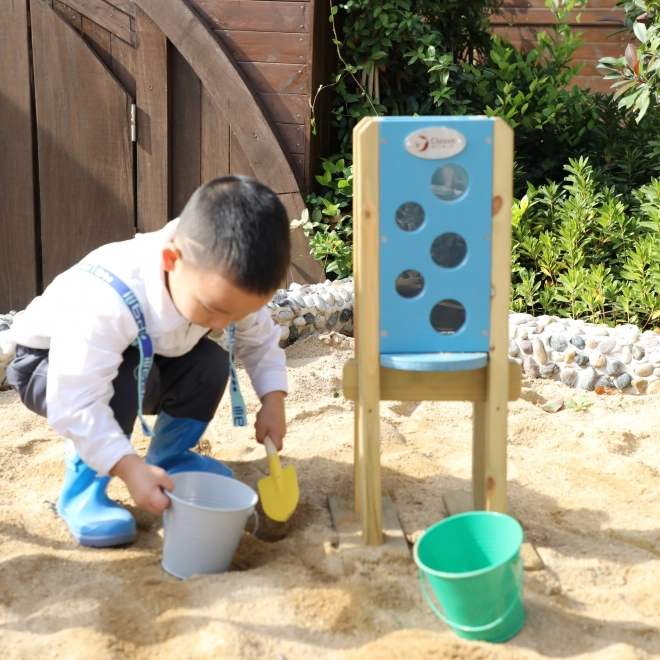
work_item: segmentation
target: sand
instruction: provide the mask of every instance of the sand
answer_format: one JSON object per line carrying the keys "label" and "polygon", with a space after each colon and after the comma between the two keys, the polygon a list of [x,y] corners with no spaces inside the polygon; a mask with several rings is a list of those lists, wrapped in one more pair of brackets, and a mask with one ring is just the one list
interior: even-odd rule
{"label": "sand", "polygon": [[[413,559],[377,548],[361,548],[347,555],[338,546],[326,502],[329,492],[348,499],[352,491],[352,404],[341,397],[341,367],[352,354],[352,340],[338,338],[339,347],[312,339],[288,348],[291,393],[288,399],[289,430],[283,460],[296,466],[302,495],[297,512],[286,525],[264,524],[257,537],[243,537],[229,573],[178,581],[161,569],[162,518],[133,509],[125,489],[113,481],[110,493],[134,512],[139,526],[137,543],[127,548],[101,550],[78,547],[53,509],[63,476],[63,441],[45,422],[22,407],[14,391],[0,393],[0,651],[2,659],[238,658],[284,660],[313,659],[444,659],[595,658],[623,660],[660,657],[660,397],[586,396],[595,405],[580,412],[545,413],[536,404],[575,393],[556,382],[524,381],[523,398],[509,406],[510,504],[545,563],[545,569],[526,573],[524,593],[528,620],[522,632],[503,646],[462,641],[432,614],[423,600]],[[383,488],[391,497],[409,542],[446,515],[440,493],[450,489],[469,489],[471,427],[469,403],[381,403]],[[253,486],[266,472],[265,456],[248,429],[232,429],[225,398],[201,445],[201,450],[229,463],[239,479]],[[243,387],[252,417],[257,403],[242,372]],[[137,428],[133,440],[142,453],[147,447]]]}

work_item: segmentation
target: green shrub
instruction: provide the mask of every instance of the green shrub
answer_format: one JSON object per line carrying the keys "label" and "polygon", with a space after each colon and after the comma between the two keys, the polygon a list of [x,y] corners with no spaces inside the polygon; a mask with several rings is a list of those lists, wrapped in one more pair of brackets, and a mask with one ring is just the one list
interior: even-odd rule
{"label": "green shrub", "polygon": [[512,279],[511,296],[513,310],[544,313],[608,323],[634,323],[645,329],[660,317],[660,301],[657,292],[660,287],[660,181],[655,179],[633,192],[631,206],[627,206],[615,192],[614,187],[598,187],[587,158],[571,159],[563,184],[552,182],[537,188],[530,183],[526,196],[514,204],[512,218]]}

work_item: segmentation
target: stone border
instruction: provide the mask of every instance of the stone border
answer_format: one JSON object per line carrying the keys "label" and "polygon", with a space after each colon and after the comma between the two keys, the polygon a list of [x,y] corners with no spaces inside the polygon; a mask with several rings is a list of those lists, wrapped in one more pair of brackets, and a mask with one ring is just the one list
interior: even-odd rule
{"label": "stone border", "polygon": [[660,393],[660,333],[653,331],[641,332],[636,325],[626,324],[612,328],[604,324],[595,324],[584,321],[544,315],[539,317],[521,313],[509,313],[509,339],[508,354],[522,362],[524,373],[529,377],[560,381],[570,387],[591,392],[599,387],[615,388],[621,392],[634,395]]}

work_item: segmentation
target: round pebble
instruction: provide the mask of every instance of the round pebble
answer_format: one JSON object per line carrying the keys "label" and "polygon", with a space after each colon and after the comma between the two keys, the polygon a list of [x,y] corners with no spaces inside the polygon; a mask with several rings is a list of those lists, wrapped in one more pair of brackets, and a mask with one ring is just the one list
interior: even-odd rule
{"label": "round pebble", "polygon": [[513,313],[509,315],[509,323],[515,325],[520,325],[532,321],[534,317],[532,315],[525,313]]}
{"label": "round pebble", "polygon": [[560,374],[560,379],[562,383],[570,387],[574,386],[577,380],[577,371],[574,369],[569,367],[563,369]]}
{"label": "round pebble", "polygon": [[579,350],[584,350],[585,346],[586,346],[584,338],[578,335],[575,335],[571,338],[570,342]]}
{"label": "round pebble", "polygon": [[294,325],[290,326],[290,332],[288,340],[288,344],[290,345],[294,343],[298,338],[298,331],[297,326]]}
{"label": "round pebble", "polygon": [[532,340],[533,352],[534,356],[539,364],[544,365],[547,361],[547,354],[543,343],[540,338],[536,337]]}
{"label": "round pebble", "polygon": [[597,381],[595,385],[597,389],[597,387],[601,387],[612,388],[614,387],[614,383],[611,378],[610,378],[606,376],[601,376]]}
{"label": "round pebble", "polygon": [[345,323],[346,323],[352,319],[353,315],[352,310],[348,308],[346,308],[341,311],[340,316],[340,322]]}
{"label": "round pebble", "polygon": [[326,310],[327,306],[325,302],[318,293],[317,293],[313,295],[314,304],[318,312],[322,312]]}
{"label": "round pebble", "polygon": [[517,343],[512,339],[511,339],[508,344],[508,354],[513,357],[517,356],[520,350]]}
{"label": "round pebble", "polygon": [[548,362],[541,366],[539,370],[540,374],[542,378],[548,378],[546,379],[552,378],[559,372],[559,368],[557,364],[553,362]]}
{"label": "round pebble", "polygon": [[597,374],[595,370],[591,367],[587,367],[579,374],[577,386],[578,388],[586,391],[590,391],[594,389],[595,383],[597,378]]}
{"label": "round pebble", "polygon": [[598,351],[604,355],[609,354],[616,346],[616,340],[609,338],[602,340],[598,346]]}
{"label": "round pebble", "polygon": [[339,313],[335,312],[328,318],[326,326],[328,330],[332,329],[336,326],[339,319]]}
{"label": "round pebble", "polygon": [[320,294],[322,299],[323,299],[326,304],[331,307],[335,305],[335,298],[333,294],[329,292],[325,292]]}
{"label": "round pebble", "polygon": [[315,303],[314,296],[310,294],[311,295],[306,295],[303,297],[304,301],[306,307],[309,308],[313,309],[315,307]]}
{"label": "round pebble", "polygon": [[632,355],[635,360],[640,360],[644,358],[646,354],[646,352],[643,346],[639,345],[634,345],[632,349]]}
{"label": "round pebble", "polygon": [[565,336],[558,334],[560,335],[554,334],[550,339],[550,345],[552,349],[558,352],[564,352],[568,346],[568,342]]}
{"label": "round pebble", "polygon": [[658,394],[660,394],[660,380],[653,382],[649,384],[647,389],[647,393],[651,395]]}
{"label": "round pebble", "polygon": [[618,376],[615,380],[615,385],[619,390],[623,390],[627,388],[631,385],[632,379],[629,373],[625,372]]}
{"label": "round pebble", "polygon": [[605,366],[606,362],[606,359],[599,351],[595,350],[589,355],[589,362],[593,368],[601,368]]}
{"label": "round pebble", "polygon": [[568,364],[572,363],[575,358],[577,353],[575,347],[571,346],[569,346],[565,352],[564,355],[564,361],[567,365]]}
{"label": "round pebble", "polygon": [[614,359],[610,359],[607,364],[606,371],[607,375],[614,377],[621,375],[625,370],[625,366],[622,361]]}
{"label": "round pebble", "polygon": [[589,337],[585,342],[587,348],[592,349],[596,349],[598,345],[596,341],[591,337]]}
{"label": "round pebble", "polygon": [[293,320],[294,316],[293,312],[289,310],[285,310],[278,312],[277,316],[280,322],[284,322],[285,323]]}
{"label": "round pebble", "polygon": [[577,354],[574,359],[575,364],[580,367],[585,367],[589,362],[588,356],[587,356],[583,354]]}
{"label": "round pebble", "polygon": [[287,341],[290,335],[290,326],[281,326],[280,335],[280,341]]}
{"label": "round pebble", "polygon": [[279,292],[281,293],[276,293],[276,295],[274,296],[272,301],[276,304],[281,306],[285,306],[289,304],[288,301],[287,296],[285,293]]}
{"label": "round pebble", "polygon": [[315,323],[315,315],[310,312],[309,312],[305,314],[303,318],[305,319],[306,325],[311,325]]}
{"label": "round pebble", "polygon": [[517,337],[522,340],[528,338],[528,334],[526,329],[520,326],[517,330]]}
{"label": "round pebble", "polygon": [[314,327],[318,330],[321,331],[325,330],[326,320],[325,321],[325,316],[322,314],[317,314],[315,317]]}
{"label": "round pebble", "polygon": [[303,327],[308,324],[307,323],[304,317],[298,316],[293,318],[293,324],[297,327]]}
{"label": "round pebble", "polygon": [[550,353],[549,358],[550,356],[550,361],[555,362],[563,362],[564,360],[564,355],[563,353],[558,351],[552,350]]}
{"label": "round pebble", "polygon": [[635,374],[640,377],[648,377],[653,373],[654,369],[652,364],[648,363],[644,363],[636,366],[634,370]]}
{"label": "round pebble", "polygon": [[632,352],[630,346],[626,345],[624,345],[621,352],[621,360],[625,365],[629,364],[632,360]]}
{"label": "round pebble", "polygon": [[609,334],[609,329],[605,327],[595,327],[590,330],[590,334],[593,336],[608,336]]}
{"label": "round pebble", "polygon": [[645,392],[647,388],[648,382],[647,380],[642,378],[643,379],[633,379],[632,381],[632,385],[637,391],[640,394]]}
{"label": "round pebble", "polygon": [[527,355],[531,355],[533,352],[533,348],[532,343],[529,339],[525,339],[520,342],[520,347],[523,353]]}
{"label": "round pebble", "polygon": [[531,378],[536,379],[540,377],[540,373],[539,366],[535,360],[532,357],[528,356],[524,358],[523,365],[523,369],[525,374]]}
{"label": "round pebble", "polygon": [[8,324],[4,323],[1,324],[0,325],[0,332],[3,331],[9,330],[10,328],[10,327]]}

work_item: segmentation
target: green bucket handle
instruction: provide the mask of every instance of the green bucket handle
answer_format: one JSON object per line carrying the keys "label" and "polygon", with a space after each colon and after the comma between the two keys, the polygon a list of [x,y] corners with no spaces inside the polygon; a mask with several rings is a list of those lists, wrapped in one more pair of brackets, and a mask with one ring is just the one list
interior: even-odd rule
{"label": "green bucket handle", "polygon": [[433,611],[440,619],[452,628],[469,633],[474,633],[485,632],[495,627],[504,621],[513,610],[521,593],[523,585],[524,567],[522,558],[518,557],[515,570],[517,571],[518,575],[516,582],[518,587],[517,592],[517,597],[513,599],[510,605],[507,609],[504,614],[494,621],[486,625],[474,627],[457,624],[448,619],[444,613],[436,607],[429,594],[426,585],[427,580],[423,569],[419,567],[420,580],[425,598]]}

